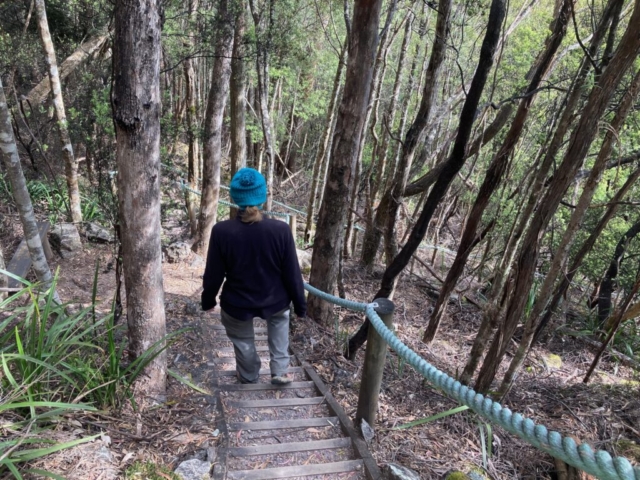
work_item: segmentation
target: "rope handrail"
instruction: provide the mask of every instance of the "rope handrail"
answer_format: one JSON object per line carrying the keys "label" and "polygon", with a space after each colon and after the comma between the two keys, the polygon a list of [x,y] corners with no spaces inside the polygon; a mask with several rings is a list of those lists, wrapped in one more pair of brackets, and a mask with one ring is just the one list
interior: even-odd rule
{"label": "rope handrail", "polygon": [[469,407],[480,416],[502,427],[537,448],[575,467],[599,478],[607,480],[640,480],[640,467],[635,467],[624,457],[612,457],[608,452],[601,450],[594,451],[587,443],[577,444],[571,437],[564,437],[558,432],[549,430],[544,426],[518,413],[514,413],[500,404],[466,386],[439,370],[421,357],[396,337],[394,333],[385,325],[375,310],[375,304],[357,302],[336,297],[304,283],[305,289],[312,294],[339,306],[360,312],[364,312],[377,332],[396,353],[432,384],[460,403]]}

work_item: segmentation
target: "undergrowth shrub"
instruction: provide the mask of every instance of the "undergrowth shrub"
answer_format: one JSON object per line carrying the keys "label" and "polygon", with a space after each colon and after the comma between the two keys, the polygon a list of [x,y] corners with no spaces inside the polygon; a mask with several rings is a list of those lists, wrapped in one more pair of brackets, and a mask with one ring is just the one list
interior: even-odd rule
{"label": "undergrowth shrub", "polygon": [[167,347],[182,331],[174,332],[152,346],[141,356],[130,362],[124,362],[123,353],[126,346],[125,326],[114,324],[114,309],[100,317],[96,312],[95,305],[98,266],[96,266],[92,304],[84,309],[74,310],[67,304],[57,304],[54,296],[58,275],[49,289],[41,291],[38,286],[0,269],[0,275],[6,274],[25,283],[25,288],[0,302],[0,439],[0,478],[7,474],[20,479],[23,472],[29,472],[28,462],[57,451],[94,439],[89,437],[62,444],[47,445],[45,432],[56,418],[90,410],[119,408],[127,400],[136,408],[130,388],[147,364]]}

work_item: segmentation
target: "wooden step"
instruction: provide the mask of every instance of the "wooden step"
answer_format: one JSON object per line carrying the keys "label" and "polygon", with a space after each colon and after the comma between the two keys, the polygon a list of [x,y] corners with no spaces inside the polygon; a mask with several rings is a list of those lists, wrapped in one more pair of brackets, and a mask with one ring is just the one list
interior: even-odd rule
{"label": "wooden step", "polygon": [[302,382],[294,382],[284,385],[274,385],[270,383],[242,384],[233,384],[221,385],[217,388],[222,391],[245,391],[268,390],[296,389],[301,388],[314,388],[316,384],[312,381],[304,381]]}
{"label": "wooden step", "polygon": [[[226,353],[234,353],[234,347],[223,347],[215,349],[217,352]],[[269,347],[267,346],[256,346],[256,351],[261,352],[269,351]]]}
{"label": "wooden step", "polygon": [[[228,336],[222,334],[218,334],[214,337],[214,341],[221,341],[228,342],[232,341],[228,338]],[[254,338],[255,341],[268,341],[268,336],[266,335],[256,335]]]}
{"label": "wooden step", "polygon": [[347,461],[286,467],[270,468],[264,469],[231,471],[227,472],[227,479],[232,480],[265,480],[282,478],[341,473],[357,471],[362,467],[362,460],[351,460]]}
{"label": "wooden step", "polygon": [[332,449],[351,447],[351,441],[349,437],[343,437],[334,439],[311,441],[265,445],[241,447],[236,447],[227,449],[228,455],[237,457],[259,455],[286,453]]}
{"label": "wooden step", "polygon": [[[215,372],[215,376],[236,376],[236,370],[224,370]],[[291,367],[287,369],[287,373],[299,373],[304,372],[304,369],[301,367]],[[259,372],[260,375],[270,375],[270,369],[261,369]]]}
{"label": "wooden step", "polygon": [[[210,366],[214,367],[220,364],[235,363],[235,356],[228,356],[226,357],[216,357],[207,362],[207,365]],[[271,360],[267,357],[260,357],[261,362],[268,362]],[[234,371],[235,373],[235,370],[231,370]]]}
{"label": "wooden step", "polygon": [[294,398],[266,399],[262,400],[250,400],[226,401],[225,404],[232,408],[255,408],[278,407],[303,406],[306,405],[319,405],[325,402],[325,397],[320,396],[318,397]]}
{"label": "wooden step", "polygon": [[[267,328],[265,327],[254,327],[254,332],[257,333],[267,333]],[[210,329],[217,330],[226,331],[224,326],[222,325],[209,325]]]}
{"label": "wooden step", "polygon": [[288,420],[262,421],[250,422],[230,422],[228,427],[229,431],[250,430],[265,430],[295,428],[320,427],[337,426],[339,425],[338,417],[321,417],[319,418],[300,419]]}

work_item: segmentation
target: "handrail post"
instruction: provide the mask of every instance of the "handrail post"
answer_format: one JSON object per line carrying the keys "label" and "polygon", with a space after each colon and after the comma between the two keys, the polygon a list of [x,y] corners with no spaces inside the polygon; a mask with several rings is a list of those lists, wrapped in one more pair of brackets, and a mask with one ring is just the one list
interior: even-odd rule
{"label": "handrail post", "polygon": [[[369,327],[361,383],[356,414],[356,425],[360,425],[362,418],[373,428],[375,424],[378,407],[378,402],[387,350],[387,345],[385,341],[372,326]],[[394,303],[390,300],[386,298],[380,298],[375,300],[378,306],[375,309],[383,322],[388,328],[392,328],[392,324],[394,308]]]}
{"label": "handrail post", "polygon": [[291,214],[293,215],[289,215],[289,224],[294,240],[294,242],[297,242],[297,215],[295,214]]}

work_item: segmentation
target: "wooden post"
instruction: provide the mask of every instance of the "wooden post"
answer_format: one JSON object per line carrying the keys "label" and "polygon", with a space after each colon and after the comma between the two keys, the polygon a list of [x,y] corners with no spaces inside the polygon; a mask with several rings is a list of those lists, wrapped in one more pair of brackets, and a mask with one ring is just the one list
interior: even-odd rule
{"label": "wooden post", "polygon": [[[374,428],[378,406],[378,401],[386,356],[387,344],[372,326],[368,330],[367,343],[360,390],[356,415],[356,425],[360,425],[362,419],[366,420],[369,425]],[[394,303],[390,300],[386,298],[381,298],[374,300],[378,305],[375,310],[388,328],[392,328],[392,323],[394,308]]]}
{"label": "wooden post", "polygon": [[297,216],[294,214],[289,216],[289,225],[295,242],[297,243]]}

